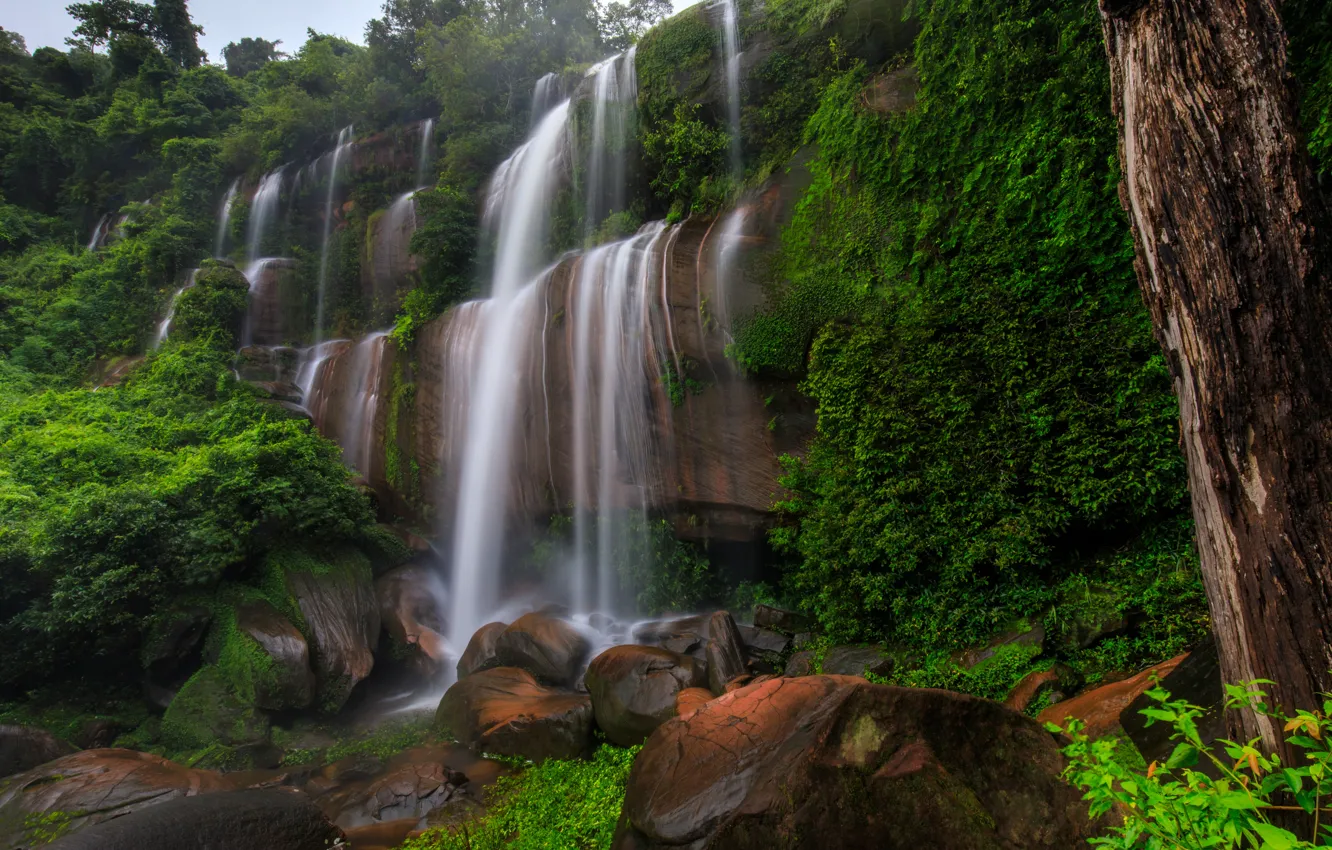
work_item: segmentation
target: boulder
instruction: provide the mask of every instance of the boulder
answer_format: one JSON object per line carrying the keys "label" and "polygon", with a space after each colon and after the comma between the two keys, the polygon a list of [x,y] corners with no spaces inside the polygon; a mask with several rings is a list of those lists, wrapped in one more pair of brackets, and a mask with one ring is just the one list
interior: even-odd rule
{"label": "boulder", "polygon": [[993,702],[944,691],[880,686],[855,677],[817,676],[797,679],[779,678],[723,696],[661,726],[648,740],[628,777],[626,797],[612,847],[616,850],[663,850],[682,847],[851,849],[912,850],[929,846],[957,850],[1016,850],[1082,847],[1091,827],[1080,793],[1059,779],[1063,763],[1055,740],[1033,721]]}
{"label": "boulder", "polygon": [[198,750],[218,743],[233,747],[254,747],[267,742],[270,726],[269,718],[251,703],[240,697],[218,667],[210,665],[201,669],[181,688],[163,716],[162,736],[165,743],[176,750]]}
{"label": "boulder", "polygon": [[52,850],[256,850],[325,850],[343,839],[343,835],[308,798],[294,790],[266,789],[237,791],[174,799],[82,830],[51,845]]}
{"label": "boulder", "polygon": [[150,631],[141,654],[141,660],[145,670],[145,693],[150,703],[160,708],[167,708],[178,689],[202,666],[202,643],[212,621],[212,611],[200,605],[169,610],[158,616]]}
{"label": "boulder", "polygon": [[1024,712],[1039,699],[1046,696],[1055,702],[1065,699],[1063,695],[1072,691],[1081,681],[1081,677],[1065,664],[1056,664],[1047,670],[1033,671],[1022,678],[1012,689],[1005,699],[1004,704],[1016,711]]}
{"label": "boulder", "polygon": [[743,625],[737,627],[741,635],[742,640],[751,655],[774,654],[781,654],[787,651],[791,645],[791,638],[783,634],[767,629]]}
{"label": "boulder", "polygon": [[[1171,670],[1161,676],[1161,687],[1170,693],[1173,699],[1182,699],[1205,710],[1197,721],[1198,733],[1205,744],[1227,736],[1224,686],[1219,667],[1219,661],[1214,641],[1210,638],[1192,650]],[[1144,694],[1140,694],[1120,713],[1120,722],[1125,732],[1148,762],[1167,760],[1177,742],[1170,739],[1175,730],[1171,723],[1156,722],[1149,726],[1141,711],[1157,704]],[[1196,768],[1214,776],[1215,765],[1203,758]]]}
{"label": "boulder", "polygon": [[815,653],[811,651],[795,652],[790,658],[782,675],[788,677],[797,677],[815,675]]}
{"label": "boulder", "polygon": [[706,685],[706,676],[702,664],[692,657],[653,647],[630,645],[622,645],[607,650],[596,657],[589,667],[584,680],[590,695],[596,722],[613,744],[628,747],[642,743],[650,733],[676,713],[676,698],[681,691]]}
{"label": "boulder", "polygon": [[379,607],[368,562],[361,556],[350,556],[316,570],[294,569],[285,572],[286,587],[298,606],[307,627],[312,650],[312,661],[318,684],[321,708],[331,712],[341,708],[357,684],[369,675],[374,665],[373,648],[377,644],[380,628]]}
{"label": "boulder", "polygon": [[446,641],[442,634],[443,618],[439,605],[440,596],[435,589],[436,579],[433,571],[418,565],[408,565],[392,569],[375,580],[375,588],[383,628],[395,642],[401,645],[416,647],[431,670],[441,668],[448,655]]}
{"label": "boulder", "polygon": [[1002,649],[1009,646],[1023,646],[1034,647],[1036,655],[1044,648],[1045,630],[1041,623],[1030,626],[1024,622],[1015,627],[998,635],[982,648],[968,650],[959,654],[955,660],[965,669],[970,670],[990,660]]}
{"label": "boulder", "polygon": [[691,687],[680,691],[676,696],[675,712],[677,716],[683,716],[696,710],[706,703],[716,698],[711,691],[703,687]]}
{"label": "boulder", "polygon": [[76,751],[72,745],[58,739],[47,731],[38,728],[15,725],[0,725],[0,779],[26,771]]}
{"label": "boulder", "polygon": [[511,667],[499,667],[475,673],[451,686],[443,697],[436,715],[436,724],[453,735],[459,742],[478,751],[526,758],[537,761],[553,758],[575,758],[587,752],[592,744],[593,712],[590,698],[586,695],[553,689],[542,685],[527,671]]}
{"label": "boulder", "polygon": [[310,706],[315,694],[315,677],[310,667],[308,643],[299,630],[268,601],[254,600],[238,605],[235,610],[237,630],[257,643],[269,662],[263,665],[263,673],[255,676],[255,701],[257,706],[273,711],[300,709]]}
{"label": "boulder", "polygon": [[754,614],[754,624],[755,628],[776,630],[788,634],[793,634],[810,631],[811,625],[809,618],[802,614],[766,605],[755,605]]}
{"label": "boulder", "polygon": [[344,829],[410,819],[422,827],[429,813],[451,802],[466,798],[469,804],[474,802],[465,789],[468,780],[465,775],[448,769],[439,761],[405,761],[391,766],[380,775],[364,783],[358,783],[340,797],[335,823]]}
{"label": "boulder", "polygon": [[658,646],[677,653],[693,655],[702,661],[709,632],[709,618],[705,614],[671,620],[656,621],[640,624],[633,629],[632,638],[635,643],[643,645]]}
{"label": "boulder", "polygon": [[880,645],[865,644],[867,645],[847,645],[834,647],[825,654],[822,664],[823,674],[859,676],[863,677],[869,674],[884,676],[890,675],[894,667],[893,659],[886,655],[886,650]]}
{"label": "boulder", "polygon": [[1126,708],[1146,690],[1152,687],[1153,677],[1165,677],[1183,661],[1186,655],[1181,655],[1139,673],[1135,676],[1086,691],[1072,698],[1048,707],[1039,714],[1038,720],[1043,723],[1050,722],[1065,726],[1068,717],[1074,717],[1086,724],[1085,732],[1092,740],[1120,730],[1120,717]]}
{"label": "boulder", "polygon": [[122,749],[108,749],[77,752],[0,781],[0,850],[27,848],[40,838],[44,844],[56,837],[72,834],[87,827],[181,797],[231,790],[231,782],[216,772],[186,768],[154,755]]}
{"label": "boulder", "polygon": [[495,644],[495,659],[499,666],[521,668],[531,673],[539,680],[548,684],[565,686],[573,684],[587,659],[592,645],[579,631],[565,621],[543,613],[530,613],[521,617],[497,636]]}
{"label": "boulder", "polygon": [[457,675],[460,680],[481,670],[499,666],[496,656],[496,644],[500,635],[507,629],[508,625],[499,621],[483,625],[472,637],[457,664]]}
{"label": "boulder", "polygon": [[708,685],[714,694],[720,694],[724,692],[727,683],[736,677],[746,673],[746,650],[739,630],[730,614],[724,611],[719,611],[710,616],[708,623],[709,637],[706,646],[705,657],[707,662]]}

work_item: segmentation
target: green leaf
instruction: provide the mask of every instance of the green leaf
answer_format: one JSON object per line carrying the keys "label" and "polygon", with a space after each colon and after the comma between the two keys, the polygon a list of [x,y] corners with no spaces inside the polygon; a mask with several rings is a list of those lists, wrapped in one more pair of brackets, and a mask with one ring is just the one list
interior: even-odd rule
{"label": "green leaf", "polygon": [[1166,762],[1166,767],[1172,769],[1184,767],[1189,768],[1194,767],[1198,762],[1199,750],[1191,744],[1179,743]]}
{"label": "green leaf", "polygon": [[1233,810],[1247,810],[1260,808],[1262,804],[1249,793],[1240,791],[1232,791],[1216,795],[1216,802],[1221,805]]}
{"label": "green leaf", "polygon": [[1287,850],[1297,846],[1298,840],[1294,834],[1270,824],[1260,822],[1253,824],[1253,829],[1263,840],[1262,850]]}

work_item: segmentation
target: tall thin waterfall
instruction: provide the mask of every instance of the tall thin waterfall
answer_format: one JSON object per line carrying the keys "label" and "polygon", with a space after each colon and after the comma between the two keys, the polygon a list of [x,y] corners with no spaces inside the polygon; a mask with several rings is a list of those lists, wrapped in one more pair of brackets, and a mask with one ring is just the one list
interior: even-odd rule
{"label": "tall thin waterfall", "polygon": [[110,213],[103,215],[98,222],[87,245],[86,251],[92,251],[97,249],[107,233],[107,227],[110,220]]}
{"label": "tall thin waterfall", "polygon": [[740,99],[740,85],[738,11],[735,0],[722,0],[723,20],[723,42],[728,111],[728,119],[730,134],[730,164],[733,177],[738,181],[742,174]]}
{"label": "tall thin waterfall", "polygon": [[564,101],[545,115],[526,142],[496,171],[488,194],[485,219],[497,228],[498,236],[490,298],[481,311],[476,370],[472,379],[453,528],[450,641],[459,653],[497,602],[508,493],[507,489],[518,371],[515,366],[533,335],[519,330],[535,316],[541,282],[536,276],[543,263],[554,195],[567,162],[567,122],[570,102]]}
{"label": "tall thin waterfall", "polygon": [[232,205],[238,193],[240,185],[240,178],[236,178],[222,199],[218,215],[218,225],[216,233],[214,256],[219,258],[224,256],[231,214]]}
{"label": "tall thin waterfall", "polygon": [[388,338],[386,330],[370,334],[357,343],[350,355],[350,389],[339,422],[339,442],[343,449],[345,463],[369,479],[375,473],[372,467],[374,456],[374,430],[379,406],[383,396],[385,375],[382,366]]}
{"label": "tall thin waterfall", "polygon": [[257,189],[251,204],[247,226],[247,259],[250,264],[257,262],[263,254],[263,242],[278,205],[284,177],[285,165],[264,175]]}
{"label": "tall thin waterfall", "polygon": [[586,75],[594,78],[593,121],[586,176],[586,232],[591,235],[609,213],[625,209],[626,202],[627,148],[630,132],[628,119],[634,109],[636,94],[635,46],[624,54],[614,56],[592,67]]}
{"label": "tall thin waterfall", "polygon": [[435,119],[425,119],[422,125],[422,134],[420,142],[420,149],[418,155],[418,161],[416,185],[423,188],[426,184],[427,174],[431,160],[431,156],[434,145],[434,139]]}
{"label": "tall thin waterfall", "polygon": [[335,149],[332,154],[325,207],[317,294],[315,331],[314,335],[316,347],[323,340],[325,317],[328,276],[328,257],[332,232],[334,204],[341,161],[345,152],[353,143],[354,128],[349,125],[340,131]]}
{"label": "tall thin waterfall", "polygon": [[[571,305],[575,336],[573,360],[572,441],[575,511],[575,559],[568,593],[576,610],[611,612],[622,608],[616,592],[615,554],[627,550],[628,536],[638,530],[629,519],[646,511],[648,489],[654,476],[651,469],[653,430],[647,399],[650,395],[648,363],[659,360],[649,318],[654,292],[655,249],[669,230],[662,222],[648,224],[632,238],[594,249],[582,259]],[[595,557],[590,557],[592,514],[595,510]]]}
{"label": "tall thin waterfall", "polygon": [[167,338],[175,313],[178,300],[184,292],[195,284],[199,269],[190,269],[186,282],[174,292],[169,303],[168,309],[163,319],[158,324],[153,345],[154,349],[158,348]]}
{"label": "tall thin waterfall", "polygon": [[734,278],[737,272],[749,209],[743,205],[729,212],[723,221],[716,252],[713,299],[707,306],[708,313],[718,326],[727,342],[731,341],[731,293]]}
{"label": "tall thin waterfall", "polygon": [[561,89],[559,76],[552,72],[541,77],[535,84],[530,117],[530,127],[534,129],[545,115],[558,101],[563,99]]}

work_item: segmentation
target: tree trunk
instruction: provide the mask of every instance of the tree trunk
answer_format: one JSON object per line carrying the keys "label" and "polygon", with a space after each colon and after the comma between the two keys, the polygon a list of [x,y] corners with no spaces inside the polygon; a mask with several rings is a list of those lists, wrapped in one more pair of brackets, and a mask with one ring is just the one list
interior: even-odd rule
{"label": "tree trunk", "polygon": [[[1282,710],[1321,707],[1323,692],[1332,691],[1332,361],[1332,291],[1322,226],[1324,214],[1306,149],[1298,131],[1295,93],[1277,0],[1100,0],[1111,70],[1114,107],[1121,126],[1122,200],[1133,225],[1139,282],[1176,385],[1202,569],[1225,681],[1271,679],[1269,704]],[[1230,716],[1231,731],[1240,739],[1259,738],[1288,757],[1276,725],[1247,711]]]}

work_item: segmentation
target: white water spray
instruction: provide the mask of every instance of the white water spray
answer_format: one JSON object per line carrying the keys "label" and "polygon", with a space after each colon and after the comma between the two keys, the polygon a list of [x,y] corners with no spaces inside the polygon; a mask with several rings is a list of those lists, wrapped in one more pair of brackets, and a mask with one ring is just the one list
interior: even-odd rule
{"label": "white water spray", "polygon": [[353,143],[354,128],[349,125],[340,131],[335,149],[332,155],[324,214],[324,221],[319,270],[314,336],[316,348],[322,342],[324,332],[328,275],[328,257],[332,232],[334,204],[341,161],[346,151]]}
{"label": "white water spray", "polygon": [[240,178],[236,178],[222,199],[218,215],[218,225],[216,233],[214,256],[218,258],[225,256],[225,251],[232,206],[240,188]]}

